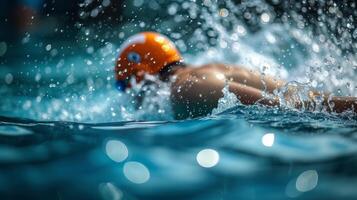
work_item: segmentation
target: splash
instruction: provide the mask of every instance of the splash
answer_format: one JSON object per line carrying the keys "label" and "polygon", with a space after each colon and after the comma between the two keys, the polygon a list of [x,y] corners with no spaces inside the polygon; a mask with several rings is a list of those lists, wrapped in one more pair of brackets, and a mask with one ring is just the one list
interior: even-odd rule
{"label": "splash", "polygon": [[[306,1],[290,3],[277,0],[266,2],[261,0],[243,1],[238,4],[232,1],[199,0],[195,1],[174,0],[163,3],[152,1],[123,1],[124,9],[121,25],[116,27],[106,27],[101,22],[92,26],[79,21],[75,26],[79,31],[74,45],[82,48],[76,53],[60,51],[64,48],[53,41],[36,43],[33,34],[26,34],[23,45],[43,46],[44,53],[43,60],[24,61],[25,68],[20,74],[8,67],[1,70],[3,83],[0,89],[0,93],[10,97],[1,100],[1,114],[45,120],[62,120],[90,122],[116,121],[129,120],[172,119],[169,97],[170,93],[170,86],[165,84],[160,87],[148,88],[141,92],[142,105],[138,106],[134,96],[140,91],[136,90],[121,94],[114,89],[113,65],[118,53],[119,47],[123,40],[135,32],[147,30],[154,30],[169,36],[174,41],[188,63],[198,65],[210,62],[232,63],[289,81],[289,85],[301,85],[297,98],[304,99],[305,88],[313,88],[318,91],[331,91],[333,95],[357,95],[355,79],[357,68],[356,45],[357,33],[355,25],[356,14],[346,8],[356,8],[355,2],[323,1]],[[105,1],[98,7],[93,7],[94,1],[84,1],[80,7],[88,11],[79,13],[81,19],[101,17],[102,10],[111,5],[113,1]],[[231,106],[235,103],[233,96],[227,95],[220,102],[219,112]],[[148,15],[154,12],[158,15]]]}
{"label": "splash", "polygon": [[229,91],[229,85],[226,83],[224,88],[222,89],[223,97],[218,100],[218,104],[216,108],[213,109],[211,114],[214,115],[218,114],[230,108],[235,107],[238,105],[242,105],[241,103],[235,94]]}

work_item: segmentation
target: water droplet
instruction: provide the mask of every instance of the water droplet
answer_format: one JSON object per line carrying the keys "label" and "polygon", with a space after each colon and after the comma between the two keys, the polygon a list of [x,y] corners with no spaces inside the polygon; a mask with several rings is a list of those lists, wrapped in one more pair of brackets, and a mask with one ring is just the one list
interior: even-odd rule
{"label": "water droplet", "polygon": [[319,46],[315,43],[313,43],[312,48],[313,51],[317,53],[321,50],[320,49]]}
{"label": "water droplet", "polygon": [[242,36],[246,35],[246,29],[242,26],[238,25],[240,26],[237,26],[237,31],[240,36]]}
{"label": "water droplet", "polygon": [[264,13],[261,15],[261,19],[262,23],[268,23],[270,20],[270,15],[268,13]]}
{"label": "water droplet", "polygon": [[108,7],[110,4],[111,3],[110,0],[103,0],[102,3],[102,4],[104,7]]}
{"label": "water droplet", "polygon": [[52,47],[51,44],[47,44],[45,48],[47,50],[45,51],[50,51]]}
{"label": "water droplet", "polygon": [[219,10],[219,15],[222,17],[227,17],[229,15],[229,11],[225,8],[223,8]]}
{"label": "water droplet", "polygon": [[145,0],[134,0],[133,3],[133,4],[135,7],[139,7],[143,5],[144,1]]}
{"label": "water droplet", "polygon": [[95,17],[97,17],[99,13],[99,9],[97,8],[96,8],[92,10],[90,14],[90,16],[94,18]]}
{"label": "water droplet", "polygon": [[175,15],[176,14],[178,9],[178,5],[176,4],[171,4],[168,8],[168,14],[173,15]]}

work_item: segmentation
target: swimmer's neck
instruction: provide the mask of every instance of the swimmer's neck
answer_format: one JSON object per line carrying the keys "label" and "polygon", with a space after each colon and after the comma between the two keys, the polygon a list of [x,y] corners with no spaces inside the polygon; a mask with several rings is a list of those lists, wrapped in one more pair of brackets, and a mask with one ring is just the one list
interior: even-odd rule
{"label": "swimmer's neck", "polygon": [[187,65],[184,63],[180,62],[176,62],[168,65],[161,71],[160,70],[159,76],[161,80],[165,81],[169,81],[172,76],[176,75],[185,69],[189,67],[189,65]]}

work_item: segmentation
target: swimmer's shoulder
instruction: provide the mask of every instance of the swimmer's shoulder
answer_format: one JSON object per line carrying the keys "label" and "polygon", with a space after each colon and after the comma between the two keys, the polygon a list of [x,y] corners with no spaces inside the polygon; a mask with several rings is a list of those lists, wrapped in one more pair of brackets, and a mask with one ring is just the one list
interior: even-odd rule
{"label": "swimmer's shoulder", "polygon": [[207,64],[197,66],[189,65],[188,66],[187,64],[185,68],[181,68],[180,70],[177,70],[175,74],[179,81],[181,79],[186,79],[189,77],[199,77],[211,74],[211,73],[215,73],[218,71],[226,70],[225,69],[225,65],[220,63],[211,63]]}
{"label": "swimmer's shoulder", "polygon": [[210,63],[198,66],[186,65],[186,67],[179,70],[175,73],[175,74],[177,78],[176,80],[186,80],[191,79],[194,77],[198,78],[214,76],[218,73],[229,74],[233,72],[246,71],[244,67],[237,65],[228,64],[220,63]]}
{"label": "swimmer's shoulder", "polygon": [[205,64],[201,66],[196,68],[198,71],[211,70],[228,71],[234,69],[243,69],[244,67],[240,65],[232,64],[223,63],[213,62],[215,63],[211,63]]}

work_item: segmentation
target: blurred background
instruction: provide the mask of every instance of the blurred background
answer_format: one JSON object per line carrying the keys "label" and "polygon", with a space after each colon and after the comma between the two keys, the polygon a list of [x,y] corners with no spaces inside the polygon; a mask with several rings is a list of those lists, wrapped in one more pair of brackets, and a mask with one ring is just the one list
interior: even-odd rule
{"label": "blurred background", "polygon": [[[142,0],[127,1],[123,0],[88,0],[80,1],[62,0],[2,0],[0,8],[1,63],[5,63],[17,60],[26,60],[26,56],[30,55],[32,60],[40,57],[46,49],[41,47],[49,41],[53,42],[53,38],[57,41],[66,42],[62,47],[76,52],[76,48],[84,48],[91,45],[100,46],[107,42],[114,42],[118,43],[126,36],[123,32],[130,34],[144,30],[160,30],[165,34],[180,33],[183,38],[190,37],[195,30],[203,24],[206,19],[202,19],[202,10],[196,7],[218,5],[223,27],[228,28],[233,26],[232,21],[226,16],[233,15],[251,32],[255,32],[261,29],[265,23],[286,23],[305,30],[312,30],[314,35],[327,34],[331,36],[337,46],[343,51],[354,53],[357,35],[355,27],[356,15],[356,3],[350,0],[334,1],[330,0],[324,1],[317,0],[291,1],[269,0],[259,5],[259,1],[243,1],[235,0],[229,2],[238,5],[234,11],[227,8],[228,3],[223,1],[209,0],[186,1]],[[199,50],[200,45],[190,44],[191,49]],[[208,36],[213,38],[217,35],[207,32]],[[28,43],[30,38],[38,42]],[[86,31],[89,37],[85,37],[82,33]],[[266,22],[259,20],[265,17]],[[191,3],[195,5],[190,8]]]}
{"label": "blurred background", "polygon": [[[1,113],[12,116],[20,116],[38,119],[113,121],[125,119],[146,119],[138,116],[130,107],[120,100],[98,109],[98,96],[112,96],[114,100],[117,94],[113,91],[113,67],[121,43],[132,34],[142,31],[156,31],[166,35],[175,42],[188,64],[203,64],[209,62],[219,62],[239,64],[290,81],[296,81],[318,89],[331,91],[336,95],[357,95],[357,85],[354,80],[357,69],[356,51],[357,47],[356,10],[356,2],[352,0],[334,1],[309,0],[299,1],[261,0],[246,1],[232,0],[227,1],[207,0],[134,0],[130,1],[110,0],[87,0],[81,1],[59,0],[2,0],[0,8],[0,94],[15,97],[4,99],[0,108]],[[87,106],[96,108],[83,116],[83,109],[78,109],[79,99],[85,99]],[[96,117],[100,109],[114,114],[115,118]],[[172,118],[168,110],[163,116],[159,113],[159,119],[168,119]],[[157,106],[162,110],[168,109],[166,103]],[[122,109],[131,110],[124,117]],[[63,110],[67,110],[67,114],[63,114]]]}

